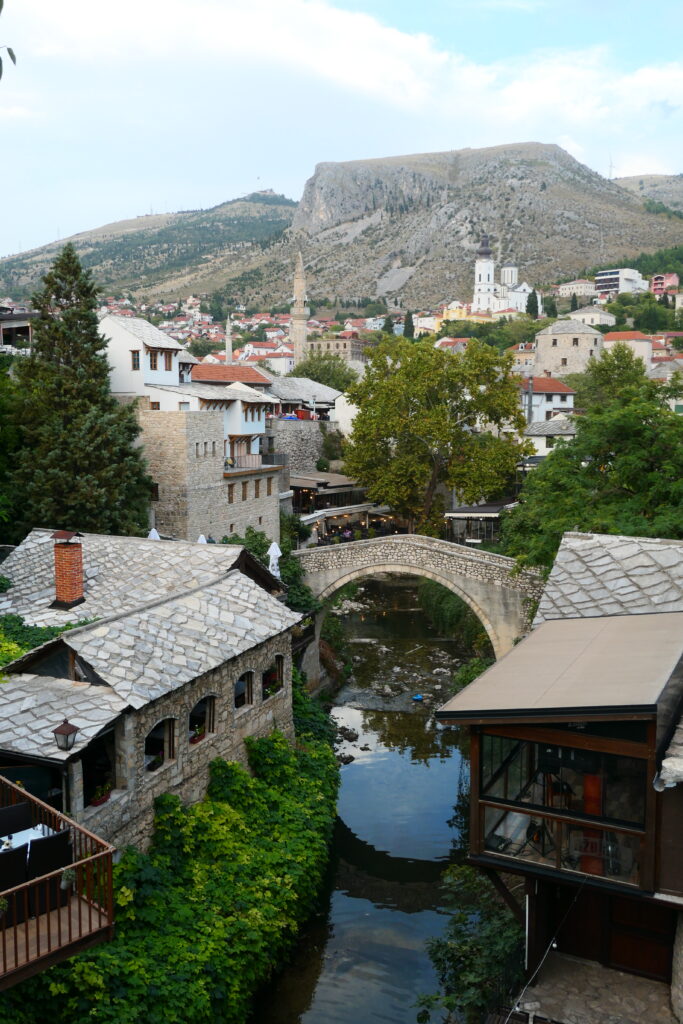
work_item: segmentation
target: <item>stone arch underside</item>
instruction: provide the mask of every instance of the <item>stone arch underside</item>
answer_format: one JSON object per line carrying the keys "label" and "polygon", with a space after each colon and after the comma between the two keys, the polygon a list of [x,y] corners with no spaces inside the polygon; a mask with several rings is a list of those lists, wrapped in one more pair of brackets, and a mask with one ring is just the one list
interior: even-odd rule
{"label": "stone arch underside", "polygon": [[497,658],[505,654],[527,629],[529,601],[540,596],[542,582],[538,574],[517,570],[513,559],[487,552],[478,552],[442,540],[416,535],[403,535],[304,550],[297,553],[305,572],[305,581],[319,598],[326,598],[348,582],[384,573],[414,575],[434,580],[444,586],[463,600],[477,616],[486,630]]}

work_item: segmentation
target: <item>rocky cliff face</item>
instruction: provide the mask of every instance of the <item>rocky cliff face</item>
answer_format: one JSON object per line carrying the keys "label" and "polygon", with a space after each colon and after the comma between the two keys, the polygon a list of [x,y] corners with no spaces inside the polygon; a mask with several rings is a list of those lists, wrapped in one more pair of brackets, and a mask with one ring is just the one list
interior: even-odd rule
{"label": "rocky cliff face", "polygon": [[616,178],[615,183],[638,196],[641,200],[647,198],[661,202],[672,209],[683,212],[683,175],[647,175]]}
{"label": "rocky cliff face", "polygon": [[335,164],[320,164],[307,184],[292,224],[304,247],[311,276],[311,294],[400,296],[405,306],[428,305],[444,299],[470,297],[474,255],[482,230],[489,232],[496,260],[518,264],[521,278],[541,284],[600,263],[615,261],[680,240],[682,232],[678,224],[644,211],[641,198],[585,167],[557,146],[528,143],[490,148]]}

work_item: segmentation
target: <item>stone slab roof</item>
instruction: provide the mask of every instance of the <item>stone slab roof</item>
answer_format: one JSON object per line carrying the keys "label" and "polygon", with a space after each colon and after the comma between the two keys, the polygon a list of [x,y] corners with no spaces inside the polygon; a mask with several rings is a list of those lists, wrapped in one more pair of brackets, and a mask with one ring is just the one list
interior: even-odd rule
{"label": "stone slab roof", "polygon": [[559,320],[549,325],[541,330],[536,334],[536,338],[543,337],[551,337],[557,335],[570,334],[574,335],[583,334],[595,335],[603,338],[602,334],[591,326],[587,325],[580,321],[570,319],[568,320]]}
{"label": "stone slab roof", "polygon": [[333,404],[342,392],[307,378],[287,377],[277,377],[271,374],[272,380],[268,390],[280,400],[288,402],[296,402],[300,401],[312,404],[314,395],[317,404]]}
{"label": "stone slab roof", "polygon": [[[2,750],[63,762],[86,745],[127,707],[127,701],[108,686],[78,683],[68,680],[22,673],[7,678],[1,687],[2,713],[0,717],[0,746]],[[73,749],[69,751],[59,751],[52,732],[63,720],[65,716],[79,729]]]}
{"label": "stone slab roof", "polygon": [[551,619],[683,611],[683,541],[601,534],[565,533],[536,613],[534,626]]}
{"label": "stone slab roof", "polygon": [[528,426],[524,432],[525,436],[560,436],[573,437],[576,433],[576,427],[572,418],[559,414],[549,420],[533,423]]}
{"label": "stone slab roof", "polygon": [[13,613],[22,615],[27,622],[38,625],[60,625],[86,618],[98,618],[129,611],[140,605],[205,584],[233,568],[244,548],[231,545],[207,545],[181,541],[155,541],[134,537],[84,534],[82,538],[86,601],[69,611],[49,608],[55,596],[54,579],[53,530],[34,529],[2,564],[2,574],[13,581],[13,586],[0,596],[0,614]]}
{"label": "stone slab roof", "polygon": [[119,698],[134,708],[140,708],[288,629],[300,621],[301,615],[292,611],[236,569],[212,583],[70,631],[5,666],[9,679],[2,689],[3,697],[14,672],[28,671],[45,652],[63,643],[76,653]]}
{"label": "stone slab roof", "polygon": [[121,328],[131,334],[136,341],[144,344],[147,348],[167,350],[181,350],[185,355],[185,350],[177,341],[160,330],[146,320],[134,317],[115,317],[107,314],[100,322],[100,332],[106,336],[107,326],[110,321],[114,321],[117,328]]}
{"label": "stone slab roof", "polygon": [[150,389],[158,390],[175,393],[180,396],[196,397],[203,400],[220,401],[241,401],[271,405],[274,400],[266,394],[242,384],[224,385],[216,385],[196,383],[175,385],[146,385]]}

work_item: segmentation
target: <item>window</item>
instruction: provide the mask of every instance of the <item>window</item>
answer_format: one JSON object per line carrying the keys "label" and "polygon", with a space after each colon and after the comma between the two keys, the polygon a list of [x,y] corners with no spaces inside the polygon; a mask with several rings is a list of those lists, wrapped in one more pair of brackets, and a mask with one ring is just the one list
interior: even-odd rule
{"label": "window", "polygon": [[235,529],[235,524],[233,523],[231,523],[229,529],[229,533],[232,534],[234,533]]}
{"label": "window", "polygon": [[554,437],[547,436],[545,440],[546,444],[545,445],[546,449],[552,449],[554,445],[555,441]]}
{"label": "window", "polygon": [[152,483],[151,488],[151,501],[159,501],[159,483]]}
{"label": "window", "polygon": [[552,347],[557,347],[558,341],[557,343],[557,339],[553,338],[555,339],[552,339]]}
{"label": "window", "polygon": [[561,361],[561,366],[567,366],[567,358],[562,358]]}
{"label": "window", "polygon": [[553,400],[553,395],[549,393],[547,395],[546,393],[545,400],[547,402],[552,402]]}
{"label": "window", "polygon": [[160,402],[156,401],[157,402],[150,402],[150,409],[154,411],[159,411],[160,409]]}
{"label": "window", "polygon": [[547,421],[553,418],[553,410],[547,410],[545,413],[545,420]]}
{"label": "window", "polygon": [[572,342],[573,347],[578,347],[579,345],[579,340],[578,338],[574,338],[573,337]]}
{"label": "window", "polygon": [[248,497],[248,482],[244,481],[246,482],[242,482],[241,489],[241,495],[242,501],[246,501]]}
{"label": "window", "polygon": [[198,442],[196,443],[195,444],[195,456],[198,457],[199,457],[200,446]]}
{"label": "window", "polygon": [[205,458],[208,454],[208,443],[206,440],[203,444],[203,452]]}
{"label": "window", "polygon": [[171,371],[173,368],[173,356],[171,352],[164,352],[164,369],[167,371]]}
{"label": "window", "polygon": [[188,402],[179,402],[178,405],[179,411],[189,411],[190,407],[190,403]]}
{"label": "window", "polygon": [[260,482],[261,481],[258,480],[254,481],[254,498],[258,499],[260,496]]}
{"label": "window", "polygon": [[561,402],[566,404],[567,398],[566,394],[559,395],[560,401]]}
{"label": "window", "polygon": [[233,482],[232,484],[228,484],[228,503],[230,504],[234,503],[234,499],[235,485]]}
{"label": "window", "polygon": [[212,441],[212,456],[215,456],[216,454],[216,442],[214,441]]}
{"label": "window", "polygon": [[215,731],[215,697],[211,696],[207,696],[198,701],[190,713],[189,718],[189,743],[194,745],[206,738],[206,735]]}
{"label": "window", "polygon": [[155,771],[165,763],[176,759],[176,742],[175,719],[168,718],[156,724],[148,734],[145,740],[144,753],[144,767],[146,771],[151,772]]}
{"label": "window", "polygon": [[140,367],[140,350],[132,350],[131,353],[131,369],[134,371],[139,371]]}
{"label": "window", "polygon": [[274,662],[266,671],[262,673],[262,700],[264,701],[282,689],[284,684],[284,657],[281,655],[276,655]]}
{"label": "window", "polygon": [[247,671],[236,681],[234,689],[234,707],[237,709],[253,704],[253,671]]}
{"label": "window", "polygon": [[272,492],[272,477],[268,477],[267,480],[266,484],[267,496],[271,496]]}
{"label": "window", "polygon": [[259,516],[258,519],[258,525],[262,525],[262,516]]}
{"label": "window", "polygon": [[150,352],[150,370],[157,370],[158,364],[158,352]]}

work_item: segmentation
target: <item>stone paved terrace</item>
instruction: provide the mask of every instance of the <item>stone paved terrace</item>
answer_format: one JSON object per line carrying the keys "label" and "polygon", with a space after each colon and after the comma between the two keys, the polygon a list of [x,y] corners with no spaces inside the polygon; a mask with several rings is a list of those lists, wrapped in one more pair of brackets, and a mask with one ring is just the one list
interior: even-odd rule
{"label": "stone paved terrace", "polygon": [[534,627],[547,619],[683,611],[683,541],[570,532],[565,533],[537,611]]}
{"label": "stone paved terrace", "polygon": [[538,983],[528,989],[520,1002],[520,1008],[528,1012],[530,1021],[534,1020],[534,1015],[566,1024],[679,1024],[671,1010],[668,984],[607,968],[595,963],[552,952],[541,970]]}

